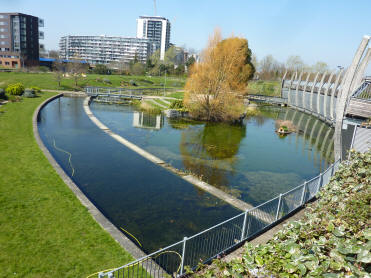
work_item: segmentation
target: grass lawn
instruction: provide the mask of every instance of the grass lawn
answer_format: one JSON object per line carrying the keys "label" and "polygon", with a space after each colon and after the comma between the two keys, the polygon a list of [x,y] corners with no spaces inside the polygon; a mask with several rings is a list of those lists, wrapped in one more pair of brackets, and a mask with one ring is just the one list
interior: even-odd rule
{"label": "grass lawn", "polygon": [[180,92],[176,92],[168,94],[167,93],[167,97],[171,97],[179,99],[183,99],[184,97],[184,92],[182,91],[178,91]]}
{"label": "grass lawn", "polygon": [[278,81],[252,81],[248,83],[248,93],[251,94],[257,94],[269,96],[280,96],[280,89],[281,83]]}
{"label": "grass lawn", "polygon": [[[147,88],[154,87],[163,88],[164,83],[166,87],[183,88],[185,83],[185,77],[167,77],[165,82],[165,77],[151,76],[135,76],[113,75],[106,75],[88,74],[86,78],[81,77],[78,83],[79,89],[80,89],[86,86],[113,87],[120,87],[121,83],[129,88]],[[63,78],[61,82],[61,87],[58,87],[58,83],[53,73],[34,73],[12,72],[0,72],[0,88],[5,87],[9,84],[20,82],[26,87],[36,86],[42,89],[59,90],[73,90],[75,87],[74,79],[70,77]],[[127,84],[132,80],[138,85],[136,86],[131,86]],[[108,79],[111,83],[104,82],[103,79]]]}
{"label": "grass lawn", "polygon": [[32,115],[38,104],[54,94],[50,93],[43,93],[40,98],[26,99],[18,103],[9,103],[0,107],[0,235],[0,277],[85,277],[89,274],[102,270],[119,266],[134,259],[116,243],[95,221],[57,174],[44,156],[34,139],[32,127]]}

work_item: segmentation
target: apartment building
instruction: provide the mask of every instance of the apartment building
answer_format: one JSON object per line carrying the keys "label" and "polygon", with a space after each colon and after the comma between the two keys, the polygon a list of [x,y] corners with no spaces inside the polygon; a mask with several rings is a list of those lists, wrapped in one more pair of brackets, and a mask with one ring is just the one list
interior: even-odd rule
{"label": "apartment building", "polygon": [[165,52],[167,51],[170,46],[170,37],[171,25],[169,20],[163,17],[155,16],[140,16],[137,20],[137,38],[141,38],[150,39],[153,44],[153,51],[160,50],[160,59],[163,60],[165,56]]}
{"label": "apartment building", "polygon": [[44,26],[44,20],[34,16],[20,13],[0,13],[0,66],[4,67],[15,68],[26,66],[35,66],[39,65],[39,39],[44,39],[44,33],[38,29]]}
{"label": "apartment building", "polygon": [[128,63],[136,59],[141,62],[145,63],[151,52],[151,44],[149,39],[106,36],[65,36],[60,39],[59,47],[60,45],[60,58],[69,60],[74,59],[84,60],[91,64],[107,64],[113,62],[121,62]]}

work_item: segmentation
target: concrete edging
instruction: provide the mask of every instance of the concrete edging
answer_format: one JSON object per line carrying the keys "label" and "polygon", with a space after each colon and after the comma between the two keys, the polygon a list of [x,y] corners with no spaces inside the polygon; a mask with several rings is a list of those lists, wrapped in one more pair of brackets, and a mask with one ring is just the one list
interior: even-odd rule
{"label": "concrete edging", "polygon": [[140,249],[129,239],[100,212],[95,206],[84,194],[79,188],[64,171],[47,149],[41,139],[39,134],[37,121],[39,113],[43,107],[52,101],[63,96],[65,94],[61,93],[46,100],[38,106],[33,115],[32,121],[34,137],[39,147],[52,166],[61,178],[65,184],[66,184],[79,200],[83,206],[87,208],[90,214],[99,225],[107,232],[111,235],[116,242],[117,242],[136,259],[138,259],[146,256],[146,254]]}

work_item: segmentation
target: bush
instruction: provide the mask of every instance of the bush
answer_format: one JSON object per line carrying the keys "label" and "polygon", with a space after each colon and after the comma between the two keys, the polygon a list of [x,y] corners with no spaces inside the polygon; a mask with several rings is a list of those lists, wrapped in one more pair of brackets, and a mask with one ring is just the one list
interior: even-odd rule
{"label": "bush", "polygon": [[5,94],[5,90],[2,88],[0,88],[0,99],[5,99],[6,98]]}
{"label": "bush", "polygon": [[33,89],[26,88],[24,93],[23,96],[28,98],[32,98],[36,97],[35,92]]}
{"label": "bush", "polygon": [[184,108],[183,101],[184,100],[176,100],[172,102],[169,107],[171,109],[180,109]]}
{"label": "bush", "polygon": [[25,89],[22,83],[16,83],[14,84],[9,84],[5,91],[9,95],[14,95],[19,96],[23,94]]}
{"label": "bush", "polygon": [[249,277],[253,274],[259,277],[369,277],[371,260],[370,248],[371,244],[370,214],[371,210],[370,204],[371,200],[371,152],[360,154],[352,151],[350,160],[342,163],[328,185],[324,186],[319,193],[317,202],[309,205],[308,213],[300,220],[290,222],[269,241],[265,244],[254,246],[248,242],[245,246],[245,250],[243,256],[227,263],[219,260],[215,261],[214,265],[203,273],[193,277],[223,277],[242,277]]}
{"label": "bush", "polygon": [[21,101],[21,97],[16,95],[11,95],[7,96],[8,101],[13,102],[17,102]]}
{"label": "bush", "polygon": [[40,88],[36,86],[31,86],[30,89],[31,89],[36,93],[41,93],[41,88]]}
{"label": "bush", "polygon": [[137,85],[134,80],[130,80],[129,83],[131,86],[137,86]]}
{"label": "bush", "polygon": [[93,70],[92,71],[93,73],[98,74],[107,75],[111,74],[110,68],[109,70],[106,65],[101,64],[97,64]]}
{"label": "bush", "polygon": [[39,69],[40,72],[47,72],[51,70],[47,67],[45,66],[40,66]]}
{"label": "bush", "polygon": [[107,84],[111,84],[112,83],[109,79],[105,78],[104,77],[103,82]]}

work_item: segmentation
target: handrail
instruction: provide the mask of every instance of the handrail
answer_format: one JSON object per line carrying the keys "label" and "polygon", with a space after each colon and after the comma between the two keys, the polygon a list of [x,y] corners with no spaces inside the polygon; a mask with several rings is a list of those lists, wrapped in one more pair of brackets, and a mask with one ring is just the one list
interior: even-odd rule
{"label": "handrail", "polygon": [[[165,260],[155,260],[163,254],[174,254],[181,259],[179,267],[172,277],[182,277],[185,263],[185,261],[197,264],[189,266],[194,269],[199,262],[198,257],[207,257],[201,261],[206,262],[224,252],[236,246],[253,237],[262,231],[276,224],[289,214],[314,198],[321,188],[328,183],[340,163],[340,159],[332,164],[325,170],[315,177],[278,196],[244,212],[230,218],[220,223],[191,236],[150,254],[125,265],[106,272],[101,272],[98,277],[114,277],[121,275],[120,277],[134,277],[135,270],[130,273],[130,267],[138,266],[142,263],[152,259],[156,267],[157,277],[163,277],[160,272],[164,275],[169,275],[170,271],[165,268],[170,267],[170,263],[174,268],[174,261],[169,261],[169,257]],[[257,223],[261,226],[256,230],[251,230],[251,223],[259,220],[253,216],[259,213],[268,213],[260,210],[265,206],[270,204],[274,206],[274,214],[271,219],[267,219]],[[203,241],[209,237],[213,241],[213,234],[205,237],[204,235],[211,231],[215,231],[214,236],[220,240],[224,240],[226,242],[214,242],[206,250],[203,243],[201,246],[192,244],[193,240],[197,242],[198,237]],[[241,226],[233,223],[240,218]],[[126,268],[128,275],[124,276]],[[300,192],[300,199],[296,196]],[[221,232],[224,236],[219,236]],[[216,249],[215,245],[220,246]],[[295,193],[297,191],[296,195],[291,193]],[[215,250],[214,252],[209,250]]]}

